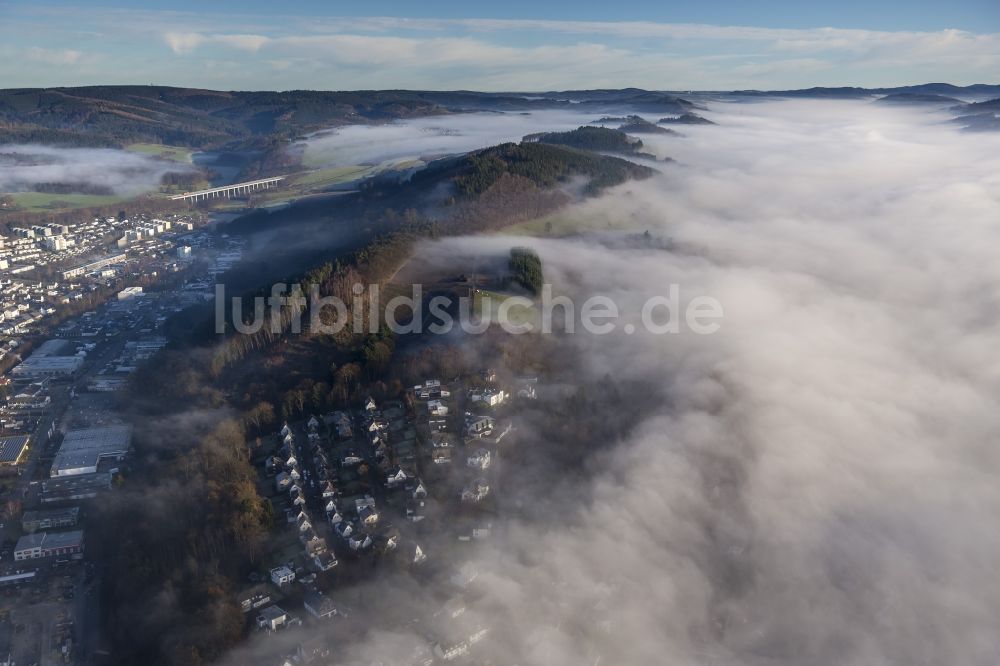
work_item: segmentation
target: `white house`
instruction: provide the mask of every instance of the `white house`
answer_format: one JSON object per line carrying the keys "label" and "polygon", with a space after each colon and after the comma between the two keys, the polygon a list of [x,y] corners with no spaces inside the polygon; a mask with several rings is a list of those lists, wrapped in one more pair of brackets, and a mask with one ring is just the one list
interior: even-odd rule
{"label": "white house", "polygon": [[406,482],[408,477],[403,469],[397,468],[387,475],[386,484],[387,487],[392,488],[397,486]]}
{"label": "white house", "polygon": [[276,585],[280,586],[285,584],[289,584],[295,580],[295,573],[288,567],[283,565],[270,570],[270,577],[272,582]]}
{"label": "white house", "polygon": [[504,389],[488,388],[481,391],[474,391],[470,397],[473,402],[480,402],[492,407],[502,404],[508,396]]}
{"label": "white house", "polygon": [[288,614],[278,606],[274,605],[263,609],[257,619],[258,627],[271,631],[275,631],[286,623],[288,619]]}

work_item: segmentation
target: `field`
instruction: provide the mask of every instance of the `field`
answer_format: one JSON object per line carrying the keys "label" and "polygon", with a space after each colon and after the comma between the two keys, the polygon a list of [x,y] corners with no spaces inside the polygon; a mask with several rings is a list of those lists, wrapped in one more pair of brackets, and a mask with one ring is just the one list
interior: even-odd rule
{"label": "field", "polygon": [[15,209],[28,212],[35,212],[106,206],[115,204],[123,201],[127,198],[115,195],[67,194],[60,194],[36,192],[22,192],[9,195],[14,201]]}
{"label": "field", "polygon": [[418,159],[408,161],[392,161],[376,165],[354,165],[316,169],[293,175],[278,187],[258,192],[255,196],[258,207],[286,203],[307,196],[324,192],[332,188],[349,184],[387,171],[408,169],[423,165]]}
{"label": "field", "polygon": [[[474,310],[480,318],[488,318],[490,322],[501,323],[500,308],[503,303],[516,295],[510,293],[481,289],[475,293]],[[530,324],[534,330],[539,330],[541,326],[541,313],[536,306],[526,307],[519,303],[513,303],[508,307],[504,318],[508,325],[519,327],[525,324]]]}
{"label": "field", "polygon": [[605,213],[594,214],[575,208],[570,208],[547,216],[509,226],[499,231],[499,235],[511,235],[563,237],[586,232],[639,229],[630,225],[628,219],[622,218],[612,218]]}
{"label": "field", "polygon": [[192,160],[193,151],[187,148],[170,146],[159,144],[137,143],[126,146],[126,150],[136,153],[153,156],[177,162],[191,164]]}
{"label": "field", "polygon": [[374,173],[375,168],[363,165],[352,165],[351,166],[324,168],[303,173],[295,176],[289,181],[293,186],[304,187],[326,187],[340,184],[369,176]]}

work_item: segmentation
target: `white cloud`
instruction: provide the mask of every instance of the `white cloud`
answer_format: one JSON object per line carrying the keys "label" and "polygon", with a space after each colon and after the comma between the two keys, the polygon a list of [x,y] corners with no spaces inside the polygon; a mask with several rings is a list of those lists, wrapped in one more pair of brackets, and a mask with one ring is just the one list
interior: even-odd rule
{"label": "white cloud", "polygon": [[[962,84],[993,81],[1000,66],[1000,35],[956,30],[920,31],[878,31],[822,27],[799,29],[675,23],[460,19],[338,18],[295,15],[270,16],[137,10],[79,12],[21,8],[7,26],[15,36],[19,25],[29,34],[43,24],[52,42],[70,50],[105,55],[108,62],[122,62],[122,48],[132,55],[129,72],[109,64],[103,77],[97,69],[85,73],[88,84],[140,78],[178,85],[239,85],[253,88],[326,87],[355,88],[388,87],[526,89],[632,85],[657,89],[780,88],[832,85],[892,86],[939,80]],[[221,81],[218,67],[198,69],[161,59],[148,50],[151,43],[164,43],[173,54],[246,64],[259,57],[261,66]],[[34,68],[19,69],[0,62],[0,72],[9,80],[35,86],[53,78],[66,83],[56,65],[37,61]],[[297,66],[279,72],[269,62],[292,62]],[[807,70],[796,69],[795,63],[812,63]],[[728,58],[729,65],[711,58]]]}
{"label": "white cloud", "polygon": [[84,53],[78,50],[72,49],[51,49],[35,47],[31,47],[24,51],[24,57],[32,61],[46,64],[59,66],[72,65],[79,63],[84,57]]}
{"label": "white cloud", "polygon": [[175,53],[180,54],[193,52],[201,46],[213,44],[250,52],[256,52],[273,40],[269,37],[263,35],[245,34],[207,34],[195,32],[166,32],[163,39]]}
{"label": "white cloud", "polygon": [[[963,82],[988,81],[1000,59],[1000,34],[977,35],[953,29],[934,32],[890,32],[826,28],[790,29],[680,24],[547,21],[417,20],[378,18],[319,21],[292,35],[285,29],[259,33],[167,32],[163,38],[174,52],[187,54],[209,45],[254,53],[266,53],[269,60],[295,59],[312,65],[311,69],[347,67],[341,74],[365,82],[363,86],[452,88],[529,89],[587,86],[634,85],[656,88],[707,88],[788,87],[816,85],[898,85],[920,80],[874,80],[890,69],[911,71],[911,76]],[[506,31],[535,32],[526,44],[511,45],[504,40]],[[556,34],[585,36],[587,41],[549,44],[549,37]],[[641,48],[628,44],[632,38],[644,38]],[[662,40],[660,49],[650,46],[649,40]]]}

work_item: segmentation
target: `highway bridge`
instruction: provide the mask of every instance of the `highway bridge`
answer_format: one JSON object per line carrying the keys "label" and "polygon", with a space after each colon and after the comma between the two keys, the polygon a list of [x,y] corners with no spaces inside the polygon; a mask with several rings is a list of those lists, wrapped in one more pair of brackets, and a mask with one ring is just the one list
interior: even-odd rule
{"label": "highway bridge", "polygon": [[243,194],[259,189],[266,189],[279,182],[285,179],[285,176],[272,177],[201,190],[170,196],[171,200],[181,200],[183,199],[195,201],[202,199],[224,197],[230,197],[236,194]]}

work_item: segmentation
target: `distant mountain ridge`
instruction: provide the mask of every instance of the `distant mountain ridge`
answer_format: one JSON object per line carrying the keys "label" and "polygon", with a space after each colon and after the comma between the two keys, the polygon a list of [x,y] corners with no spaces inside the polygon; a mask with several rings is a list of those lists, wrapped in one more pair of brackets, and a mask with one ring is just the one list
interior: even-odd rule
{"label": "distant mountain ridge", "polygon": [[780,90],[738,90],[728,93],[739,96],[839,98],[861,98],[882,95],[910,94],[952,96],[993,97],[1000,95],[1000,84],[975,84],[967,86],[957,86],[945,83],[928,83],[917,85],[881,88],[845,87],[815,87],[804,89]]}
{"label": "distant mountain ridge", "polygon": [[600,113],[630,112],[685,116],[703,108],[704,101],[717,98],[790,97],[833,99],[865,98],[880,95],[938,96],[969,100],[1000,97],[1000,85],[979,84],[961,87],[941,82],[891,88],[827,87],[779,91],[756,90],[689,92],[653,91],[637,88],[528,92],[424,91],[402,90],[338,91],[225,91],[159,86],[98,86],[0,90],[0,143],[24,142],[75,146],[119,146],[137,141],[211,149],[233,145],[267,150],[278,142],[316,130],[344,124],[375,123],[405,118],[479,111],[527,112],[543,109],[569,109]]}

